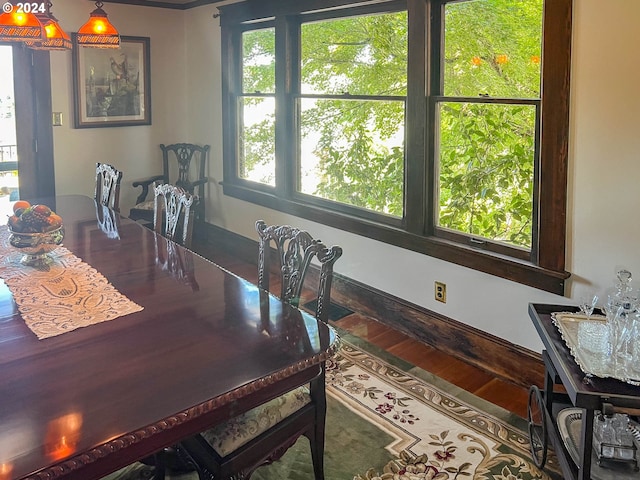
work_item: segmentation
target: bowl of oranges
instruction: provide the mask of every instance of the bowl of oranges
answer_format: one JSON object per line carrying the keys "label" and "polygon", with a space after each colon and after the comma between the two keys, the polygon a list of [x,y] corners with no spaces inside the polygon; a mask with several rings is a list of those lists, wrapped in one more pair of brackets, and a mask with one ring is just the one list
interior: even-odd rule
{"label": "bowl of oranges", "polygon": [[44,204],[31,205],[28,201],[20,200],[13,205],[13,215],[8,218],[8,225],[10,233],[9,242],[13,247],[21,250],[24,254],[21,260],[22,264],[30,266],[48,265],[52,260],[49,254],[62,243],[64,236],[64,229],[62,218]]}

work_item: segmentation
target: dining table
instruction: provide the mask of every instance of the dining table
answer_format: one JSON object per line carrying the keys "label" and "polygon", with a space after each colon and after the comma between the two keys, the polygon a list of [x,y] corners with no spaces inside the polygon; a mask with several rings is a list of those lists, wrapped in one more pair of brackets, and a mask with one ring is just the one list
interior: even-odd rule
{"label": "dining table", "polygon": [[10,244],[8,226],[0,226],[0,433],[0,480],[97,479],[259,405],[317,377],[323,362],[336,352],[340,339],[331,327],[195,253],[81,194],[31,200],[48,206],[63,219],[64,239],[50,254],[50,262],[31,266],[21,264],[22,252]]}

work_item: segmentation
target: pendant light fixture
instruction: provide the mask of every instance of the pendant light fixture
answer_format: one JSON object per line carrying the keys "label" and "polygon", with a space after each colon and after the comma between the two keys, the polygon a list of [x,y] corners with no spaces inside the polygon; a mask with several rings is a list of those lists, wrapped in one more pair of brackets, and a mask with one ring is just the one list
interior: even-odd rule
{"label": "pendant light fixture", "polygon": [[[34,13],[26,12],[24,7],[12,7],[12,3],[5,3],[3,7],[4,13],[0,14],[0,42],[17,42],[40,41],[45,39],[45,31],[43,26]],[[32,5],[26,3],[23,5]],[[5,7],[9,4],[9,8]]]}
{"label": "pendant light fixture", "polygon": [[120,44],[120,36],[118,32],[108,19],[106,13],[102,8],[104,2],[95,1],[96,9],[90,15],[90,19],[79,29],[76,37],[77,45],[84,47],[111,48],[119,48]]}
{"label": "pendant light fixture", "polygon": [[73,47],[69,36],[60,26],[56,17],[52,14],[50,9],[52,5],[51,1],[46,1],[46,13],[36,15],[43,26],[45,31],[46,39],[41,42],[27,42],[28,47],[35,50],[69,50]]}

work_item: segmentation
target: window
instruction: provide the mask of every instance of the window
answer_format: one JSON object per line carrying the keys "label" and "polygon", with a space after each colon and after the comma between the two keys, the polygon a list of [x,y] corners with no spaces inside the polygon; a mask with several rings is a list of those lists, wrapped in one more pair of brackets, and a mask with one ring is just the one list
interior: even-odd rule
{"label": "window", "polygon": [[511,1],[471,1],[445,4],[442,38],[444,55],[440,59],[441,76],[433,87],[436,170],[436,235],[462,242],[472,242],[487,249],[526,259],[530,256],[535,222],[534,201],[534,184],[536,160],[539,141],[537,125],[539,121],[543,0]]}
{"label": "window", "polygon": [[368,14],[301,23],[301,40],[299,113],[299,160],[297,164],[298,192],[401,218],[403,214],[404,134],[407,70],[407,12]]}
{"label": "window", "polygon": [[239,135],[240,145],[238,172],[240,178],[275,186],[275,32],[273,27],[242,32],[242,93],[239,99],[238,106],[240,121]]}
{"label": "window", "polygon": [[224,133],[224,192],[233,196],[559,294],[564,294],[564,269],[568,99],[572,0],[442,0],[336,1],[328,9],[319,0],[299,0],[295,8],[270,1],[222,6]]}

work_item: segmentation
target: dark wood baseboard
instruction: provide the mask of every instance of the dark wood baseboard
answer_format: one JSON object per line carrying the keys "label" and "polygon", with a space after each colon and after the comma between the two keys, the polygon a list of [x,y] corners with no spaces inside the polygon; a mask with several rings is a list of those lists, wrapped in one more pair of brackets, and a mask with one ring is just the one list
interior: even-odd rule
{"label": "dark wood baseboard", "polygon": [[258,244],[257,240],[253,240],[220,227],[209,223],[205,223],[202,230],[206,235],[206,241],[225,251],[233,252],[233,255],[243,261],[257,265],[258,255]]}
{"label": "dark wood baseboard", "polygon": [[[371,317],[414,338],[482,369],[502,379],[527,388],[532,384],[543,385],[544,367],[540,354],[412,303],[339,274],[334,273],[332,301],[352,310]],[[245,237],[211,224],[206,224],[207,241],[224,250],[231,251],[239,258],[254,265],[257,261],[257,241]],[[523,315],[526,315],[526,306],[523,306]]]}

